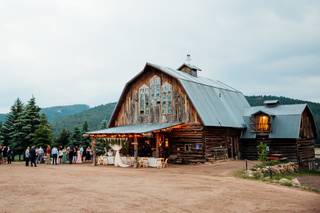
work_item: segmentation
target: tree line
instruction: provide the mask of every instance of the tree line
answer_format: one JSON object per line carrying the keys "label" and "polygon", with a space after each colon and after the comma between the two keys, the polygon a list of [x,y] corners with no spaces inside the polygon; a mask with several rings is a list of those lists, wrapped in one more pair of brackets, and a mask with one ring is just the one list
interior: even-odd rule
{"label": "tree line", "polygon": [[57,137],[54,137],[52,129],[45,114],[40,112],[41,108],[36,103],[36,99],[33,97],[25,104],[18,98],[11,107],[4,122],[0,124],[0,145],[7,146],[14,150],[14,155],[19,155],[19,160],[28,146],[34,145],[38,147],[42,146],[44,148],[48,146],[60,146],[64,147],[69,146],[77,146],[81,145],[85,146],[89,146],[91,139],[82,137],[84,133],[89,131],[88,124],[85,120],[83,124],[82,128],[76,127],[71,132],[65,129],[61,130]]}

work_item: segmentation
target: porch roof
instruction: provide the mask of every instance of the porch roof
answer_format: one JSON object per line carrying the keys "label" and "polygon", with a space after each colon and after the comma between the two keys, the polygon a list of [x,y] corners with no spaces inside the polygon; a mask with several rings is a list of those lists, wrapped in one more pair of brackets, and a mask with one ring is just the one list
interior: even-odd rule
{"label": "porch roof", "polygon": [[183,124],[180,122],[173,122],[169,123],[148,123],[131,125],[121,126],[104,129],[95,131],[87,132],[86,134],[90,136],[91,135],[102,135],[107,134],[105,135],[120,134],[140,134],[147,133],[155,131],[160,130],[167,128],[173,127]]}

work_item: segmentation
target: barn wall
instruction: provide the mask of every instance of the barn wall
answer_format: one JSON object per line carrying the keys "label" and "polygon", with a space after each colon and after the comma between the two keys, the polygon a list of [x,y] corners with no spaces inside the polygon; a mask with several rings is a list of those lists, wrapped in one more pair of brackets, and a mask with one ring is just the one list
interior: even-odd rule
{"label": "barn wall", "polygon": [[214,160],[226,158],[226,157],[231,158],[236,158],[234,159],[240,158],[239,141],[239,139],[241,134],[241,130],[232,128],[224,128],[210,127],[206,127],[204,131],[205,154],[207,160]]}
{"label": "barn wall", "polygon": [[242,159],[256,160],[258,159],[257,148],[258,144],[261,142],[266,143],[269,147],[269,154],[281,154],[285,157],[287,157],[289,161],[297,162],[297,141],[294,139],[241,139],[240,144],[240,148],[242,155]]}
{"label": "barn wall", "polygon": [[[163,123],[168,122],[201,123],[200,119],[197,113],[182,87],[178,81],[170,76],[164,73],[160,72],[155,69],[150,68],[150,70],[141,75],[137,80],[130,84],[122,99],[118,102],[121,104],[119,108],[116,112],[115,117],[111,123],[111,127],[114,126],[118,126],[134,124],[143,123]],[[159,76],[161,80],[161,86],[166,82],[172,84],[172,103],[173,113],[171,114],[165,115],[161,113],[161,104],[157,105],[150,106],[150,113],[147,115],[141,115],[139,111],[139,88],[145,84],[150,87],[150,82],[151,78],[156,75]]]}
{"label": "barn wall", "polygon": [[240,156],[239,145],[239,139],[241,132],[241,130],[230,128],[208,127],[204,127],[198,124],[190,124],[181,128],[173,130],[170,135],[170,140],[173,145],[173,153],[177,154],[179,159],[184,162],[202,162],[230,158],[237,158]]}
{"label": "barn wall", "polygon": [[[178,161],[187,163],[190,162],[204,162],[205,160],[205,149],[203,141],[203,126],[199,124],[189,124],[189,125],[182,126],[184,127],[178,129],[174,129],[170,134],[169,139],[172,144],[172,153],[177,155]],[[189,148],[189,150],[186,149]]]}

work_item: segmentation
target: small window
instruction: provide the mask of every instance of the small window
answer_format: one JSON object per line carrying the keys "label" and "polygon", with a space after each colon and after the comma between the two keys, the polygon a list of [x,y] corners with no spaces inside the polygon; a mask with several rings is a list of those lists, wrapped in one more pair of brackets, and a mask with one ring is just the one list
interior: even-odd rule
{"label": "small window", "polygon": [[256,115],[255,120],[255,128],[257,132],[269,132],[270,130],[271,125],[270,124],[270,117],[268,115],[264,114],[259,114],[261,115]]}
{"label": "small window", "polygon": [[198,150],[202,150],[202,144],[200,143],[196,143],[195,145],[195,149]]}
{"label": "small window", "polygon": [[185,144],[184,149],[185,147],[185,152],[191,152],[192,150],[192,144]]}

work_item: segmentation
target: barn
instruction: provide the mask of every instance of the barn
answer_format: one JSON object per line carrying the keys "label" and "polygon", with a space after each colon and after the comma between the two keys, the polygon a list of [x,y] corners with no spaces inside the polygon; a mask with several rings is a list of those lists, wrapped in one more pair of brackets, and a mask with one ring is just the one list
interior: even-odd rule
{"label": "barn", "polygon": [[243,94],[239,91],[219,81],[206,78],[199,76],[202,70],[196,66],[187,63],[183,64],[177,69],[147,63],[141,72],[128,82],[125,86],[108,125],[108,128],[87,133],[92,139],[94,148],[97,138],[114,139],[124,139],[128,144],[128,155],[162,157],[168,158],[171,162],[180,163],[203,162],[229,158],[236,159],[244,158],[253,159],[257,158],[256,144],[262,140],[270,145],[271,152],[281,154],[294,161],[314,161],[314,155],[313,147],[316,135],[314,122],[310,109],[305,105],[293,105],[287,106],[272,102],[260,107],[251,107]]}

